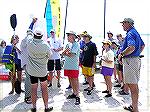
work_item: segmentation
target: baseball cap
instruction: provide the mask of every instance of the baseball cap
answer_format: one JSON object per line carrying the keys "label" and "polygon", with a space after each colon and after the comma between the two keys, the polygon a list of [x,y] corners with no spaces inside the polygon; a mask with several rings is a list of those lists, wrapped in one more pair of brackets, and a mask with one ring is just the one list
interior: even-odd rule
{"label": "baseball cap", "polygon": [[132,24],[134,24],[134,20],[131,18],[123,18],[125,19],[121,22],[120,23],[128,22]]}
{"label": "baseball cap", "polygon": [[117,45],[115,46],[119,46],[118,42],[116,41],[112,41],[111,43]]}
{"label": "baseball cap", "polygon": [[113,33],[109,31],[106,33],[109,34],[113,35]]}
{"label": "baseball cap", "polygon": [[50,33],[53,32],[55,33],[55,31],[56,30],[52,29],[51,28]]}

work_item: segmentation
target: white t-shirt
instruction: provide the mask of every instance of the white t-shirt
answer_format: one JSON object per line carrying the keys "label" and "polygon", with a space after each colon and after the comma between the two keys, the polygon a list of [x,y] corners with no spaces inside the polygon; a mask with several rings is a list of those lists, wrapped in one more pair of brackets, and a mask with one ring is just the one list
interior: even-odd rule
{"label": "white t-shirt", "polygon": [[56,52],[52,49],[56,49],[64,47],[63,46],[61,40],[54,38],[50,37],[50,47],[52,52],[52,56],[49,58],[51,60],[60,59],[61,57],[59,52]]}
{"label": "white t-shirt", "polygon": [[102,60],[102,66],[109,67],[110,68],[114,68],[114,52],[111,50],[110,50],[106,52],[106,50],[103,51],[102,59],[106,60],[105,59],[112,61],[112,63],[106,63],[106,62]]}

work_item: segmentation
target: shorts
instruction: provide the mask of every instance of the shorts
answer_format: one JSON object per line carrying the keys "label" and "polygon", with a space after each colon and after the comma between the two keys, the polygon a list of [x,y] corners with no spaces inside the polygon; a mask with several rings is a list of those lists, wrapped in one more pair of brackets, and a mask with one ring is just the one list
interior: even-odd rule
{"label": "shorts", "polygon": [[110,68],[108,67],[102,66],[101,73],[103,76],[112,76],[114,71],[114,68]]}
{"label": "shorts", "polygon": [[47,67],[48,71],[53,71],[54,69],[54,64],[55,66],[55,70],[61,70],[61,66],[60,59],[56,59],[55,61],[55,65],[54,62],[54,60],[48,60],[48,62]]}
{"label": "shorts", "polygon": [[23,69],[21,67],[21,61],[22,60],[18,59],[18,63],[16,64],[15,65],[16,70],[18,71],[22,71]]}
{"label": "shorts", "polygon": [[79,70],[64,70],[64,76],[68,76],[68,78],[78,78],[79,74]]}
{"label": "shorts", "polygon": [[94,73],[92,73],[92,67],[88,67],[82,66],[82,74],[86,75],[85,76],[85,77],[89,77],[94,76]]}
{"label": "shorts", "polygon": [[124,82],[127,84],[138,84],[139,78],[140,80],[140,75],[141,61],[140,57],[130,57],[128,58],[123,58],[123,70]]}
{"label": "shorts", "polygon": [[47,75],[44,77],[39,77],[31,76],[30,74],[30,78],[31,84],[34,84],[38,83],[38,79],[41,81],[39,82],[43,82],[47,80]]}
{"label": "shorts", "polygon": [[[16,64],[15,65],[15,70],[18,71],[22,71],[23,69],[21,67],[21,61],[22,60],[18,59],[18,63]],[[12,69],[9,71],[13,71],[13,67]]]}

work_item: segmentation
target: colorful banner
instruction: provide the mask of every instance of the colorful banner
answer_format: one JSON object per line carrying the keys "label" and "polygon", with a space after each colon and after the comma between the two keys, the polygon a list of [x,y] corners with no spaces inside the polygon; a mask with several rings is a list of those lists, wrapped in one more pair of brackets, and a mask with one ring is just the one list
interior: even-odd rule
{"label": "colorful banner", "polygon": [[60,1],[58,0],[47,0],[45,11],[45,15],[44,15],[46,19],[47,34],[49,38],[50,36],[50,30],[53,29],[56,31],[56,37],[59,37],[60,35],[61,20],[60,7]]}

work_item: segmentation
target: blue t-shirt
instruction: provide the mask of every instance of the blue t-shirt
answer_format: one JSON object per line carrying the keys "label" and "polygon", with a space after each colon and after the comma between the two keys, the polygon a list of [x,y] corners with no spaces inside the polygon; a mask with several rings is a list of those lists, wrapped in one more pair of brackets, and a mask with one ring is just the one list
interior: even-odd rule
{"label": "blue t-shirt", "polygon": [[82,40],[78,43],[80,44],[80,48],[82,51],[80,53],[80,58],[79,56],[80,60],[80,62],[83,56],[83,51],[82,53],[85,43],[86,42]]}
{"label": "blue t-shirt", "polygon": [[[67,70],[79,70],[79,57],[80,47],[78,43],[77,42],[73,42],[75,43],[72,43],[71,52],[72,53],[75,55],[71,57],[65,56],[65,58],[64,69]],[[67,43],[66,48],[69,48],[69,44],[68,45]]]}
{"label": "blue t-shirt", "polygon": [[123,44],[121,51],[123,51],[129,46],[134,46],[135,48],[135,50],[130,54],[125,56],[125,57],[134,56],[140,56],[141,50],[141,46],[145,45],[144,44],[143,40],[141,39],[140,35],[134,27],[132,27],[132,28],[128,30]]}

